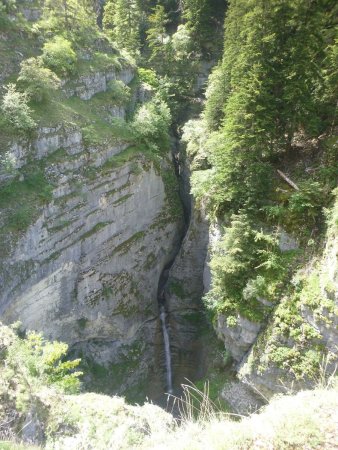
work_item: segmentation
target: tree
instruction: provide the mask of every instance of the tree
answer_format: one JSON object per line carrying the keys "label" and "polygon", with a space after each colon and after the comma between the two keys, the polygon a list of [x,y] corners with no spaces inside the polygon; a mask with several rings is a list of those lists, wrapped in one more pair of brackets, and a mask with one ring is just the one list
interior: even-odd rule
{"label": "tree", "polygon": [[233,0],[230,5],[225,25],[226,30],[223,60],[212,76],[205,115],[211,129],[218,129],[222,136],[212,150],[210,160],[214,168],[214,198],[217,204],[232,208],[234,212],[240,207],[259,207],[268,194],[269,167],[273,158],[277,158],[280,153],[291,150],[293,138],[296,132],[301,131],[309,135],[314,135],[321,131],[320,103],[317,94],[318,86],[323,83],[319,68],[323,61],[325,45],[320,32],[325,26],[325,2],[309,2],[305,0],[290,1],[278,0],[267,2],[263,0]]}
{"label": "tree", "polygon": [[140,26],[141,14],[137,0],[116,0],[115,7],[115,12],[113,18],[113,37],[119,47],[126,50],[132,54],[135,55],[139,53],[140,45]]}
{"label": "tree", "polygon": [[60,86],[60,81],[56,74],[49,69],[41,66],[41,62],[36,58],[30,58],[21,62],[21,68],[18,79],[18,86],[24,89],[30,98],[39,102],[48,98],[51,92],[57,90]]}
{"label": "tree", "polygon": [[44,65],[55,72],[60,75],[68,75],[74,73],[75,69],[75,65],[77,60],[76,54],[72,47],[71,42],[61,36],[57,36],[52,39],[48,41],[46,41],[43,47],[43,52],[41,57]]}
{"label": "tree", "polygon": [[36,124],[31,115],[31,110],[28,104],[28,97],[27,93],[22,93],[17,91],[15,85],[11,83],[12,84],[7,85],[5,94],[2,101],[1,108],[5,121],[7,122],[17,130],[23,132],[28,132],[35,128]]}
{"label": "tree", "polygon": [[166,48],[169,40],[166,30],[166,26],[169,21],[168,16],[165,11],[164,7],[160,5],[156,5],[152,13],[149,17],[149,22],[150,26],[147,32],[147,42],[151,50],[151,60],[162,60],[165,58],[167,50]]}
{"label": "tree", "polygon": [[29,406],[35,395],[43,386],[52,386],[65,393],[74,393],[78,392],[80,385],[79,377],[83,374],[75,370],[80,363],[80,359],[72,360],[65,360],[68,350],[68,345],[64,343],[56,341],[52,342],[45,340],[41,334],[29,330],[24,338],[19,337],[14,330],[21,324],[17,323],[9,327],[3,326],[0,322],[0,378],[2,383],[7,387],[8,391],[20,406],[23,409]]}
{"label": "tree", "polygon": [[207,100],[204,112],[204,117],[210,130],[216,130],[222,125],[222,121],[224,117],[224,106],[230,93],[230,86],[227,81],[228,75],[222,66],[222,63],[219,63],[214,69],[210,75],[208,84],[206,92],[206,96]]}
{"label": "tree", "polygon": [[113,37],[114,35],[114,18],[116,10],[116,1],[114,0],[108,0],[104,6],[103,19],[102,23],[104,31],[108,36]]}
{"label": "tree", "polygon": [[93,2],[89,0],[46,0],[43,11],[43,19],[42,26],[48,30],[56,31],[61,33],[65,33],[74,40],[81,39],[79,40],[87,41],[96,35],[96,15],[93,8]]}
{"label": "tree", "polygon": [[8,14],[13,13],[16,11],[16,0],[3,0],[0,4],[0,29],[4,29],[13,25],[8,15]]}
{"label": "tree", "polygon": [[206,49],[214,44],[213,41],[216,35],[215,31],[215,27],[221,28],[223,23],[223,16],[226,5],[226,0],[182,0],[180,3],[183,11],[182,15],[192,36],[198,50],[202,49]]}
{"label": "tree", "polygon": [[133,123],[133,128],[138,140],[145,143],[150,148],[157,152],[161,149],[167,149],[169,145],[168,138],[169,127],[171,122],[171,116],[170,111],[166,103],[156,95],[152,100],[141,106],[136,113]]}

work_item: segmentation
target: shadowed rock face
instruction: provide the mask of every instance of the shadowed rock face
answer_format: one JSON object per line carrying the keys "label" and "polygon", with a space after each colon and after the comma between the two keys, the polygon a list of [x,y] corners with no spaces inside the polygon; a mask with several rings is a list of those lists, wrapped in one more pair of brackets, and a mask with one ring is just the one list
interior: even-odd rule
{"label": "shadowed rock face", "polygon": [[208,241],[208,223],[200,217],[194,210],[190,224],[179,253],[171,270],[167,287],[167,302],[168,306],[173,364],[174,384],[185,383],[187,378],[192,380],[202,376],[205,370],[204,360],[205,356],[203,342],[208,327],[203,312],[202,297],[204,288],[203,281],[203,273]]}

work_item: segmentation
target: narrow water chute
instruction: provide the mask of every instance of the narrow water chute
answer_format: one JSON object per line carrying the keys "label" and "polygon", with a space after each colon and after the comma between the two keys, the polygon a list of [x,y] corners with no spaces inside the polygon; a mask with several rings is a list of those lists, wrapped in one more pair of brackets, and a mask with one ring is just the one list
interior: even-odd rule
{"label": "narrow water chute", "polygon": [[162,331],[164,344],[165,362],[166,372],[166,377],[167,389],[168,393],[173,393],[172,378],[172,369],[171,360],[170,341],[168,329],[166,319],[166,313],[165,309],[164,304],[160,304],[160,318],[162,327]]}

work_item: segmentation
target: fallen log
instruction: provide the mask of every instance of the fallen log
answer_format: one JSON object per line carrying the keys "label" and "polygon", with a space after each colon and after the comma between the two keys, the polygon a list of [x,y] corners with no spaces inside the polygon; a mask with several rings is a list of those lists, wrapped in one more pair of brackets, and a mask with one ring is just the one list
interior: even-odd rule
{"label": "fallen log", "polygon": [[297,185],[281,171],[277,169],[278,174],[280,175],[283,180],[284,178],[284,182],[285,181],[292,187],[296,190],[299,191],[299,189]]}

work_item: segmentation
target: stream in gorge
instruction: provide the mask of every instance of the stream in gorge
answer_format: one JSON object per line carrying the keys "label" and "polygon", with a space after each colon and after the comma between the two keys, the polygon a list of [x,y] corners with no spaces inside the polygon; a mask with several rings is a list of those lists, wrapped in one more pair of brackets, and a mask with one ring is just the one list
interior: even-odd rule
{"label": "stream in gorge", "polygon": [[184,184],[184,180],[182,180],[179,160],[180,142],[178,138],[173,141],[172,150],[172,159],[177,180],[179,187],[179,195],[183,210],[184,220],[184,227],[180,241],[174,256],[164,268],[160,276],[158,284],[157,299],[159,310],[159,317],[161,326],[163,341],[165,368],[166,389],[165,393],[170,394],[174,393],[173,384],[172,361],[170,342],[170,335],[169,320],[167,308],[166,290],[165,289],[169,279],[170,271],[181,248],[183,241],[188,229],[190,218],[190,204],[183,195],[187,192],[187,188]]}
{"label": "stream in gorge", "polygon": [[[181,232],[180,241],[172,258],[163,269],[158,282],[157,297],[159,316],[159,324],[158,333],[161,334],[157,366],[161,366],[160,375],[162,379],[161,385],[164,390],[159,397],[151,398],[157,403],[168,408],[172,402],[173,397],[167,398],[167,393],[179,397],[182,393],[181,383],[187,384],[187,380],[194,381],[205,374],[207,361],[203,336],[206,326],[203,306],[201,300],[203,293],[203,271],[207,248],[207,240],[199,239],[196,233],[196,218],[192,216],[192,205],[190,193],[189,168],[184,156],[180,141],[178,137],[173,141],[172,150],[172,158],[179,188],[179,194],[183,210],[184,226]],[[178,272],[180,274],[182,285],[186,294],[184,299],[176,295],[173,287],[177,281]],[[186,278],[185,273],[191,270],[199,277],[199,283],[190,277]],[[196,248],[199,254],[200,258],[195,257]],[[203,249],[201,253],[200,249],[201,245]],[[192,324],[191,318],[195,318]]]}

